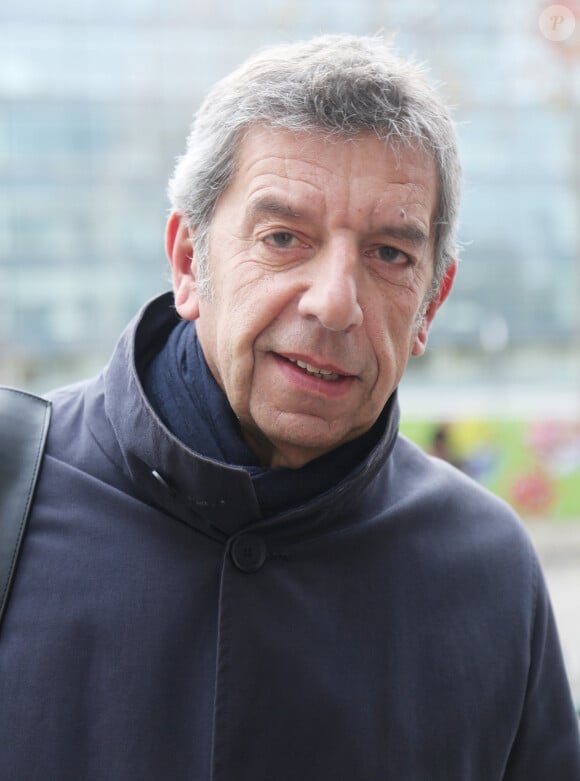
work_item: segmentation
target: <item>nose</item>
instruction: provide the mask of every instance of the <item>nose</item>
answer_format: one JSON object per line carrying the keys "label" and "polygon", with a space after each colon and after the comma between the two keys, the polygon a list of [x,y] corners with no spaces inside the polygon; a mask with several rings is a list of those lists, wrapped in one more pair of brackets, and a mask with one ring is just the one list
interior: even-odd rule
{"label": "nose", "polygon": [[312,259],[308,265],[309,276],[307,286],[301,296],[298,306],[299,313],[304,317],[314,317],[326,328],[332,331],[349,331],[361,325],[363,321],[363,312],[358,299],[359,292],[357,279],[358,269],[358,258],[356,252],[341,248]]}

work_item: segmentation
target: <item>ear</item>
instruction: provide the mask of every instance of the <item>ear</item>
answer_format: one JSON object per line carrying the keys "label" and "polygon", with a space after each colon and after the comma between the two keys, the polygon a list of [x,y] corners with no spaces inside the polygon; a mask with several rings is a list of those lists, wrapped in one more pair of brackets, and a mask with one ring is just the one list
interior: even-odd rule
{"label": "ear", "polygon": [[427,345],[429,329],[437,311],[447,298],[451,290],[457,269],[457,263],[453,260],[450,264],[436,294],[432,298],[416,333],[411,352],[412,356],[421,356],[425,351]]}
{"label": "ear", "polygon": [[171,268],[176,310],[183,319],[194,320],[199,317],[199,301],[196,280],[193,239],[192,232],[187,219],[173,210],[168,220],[166,228],[165,241],[166,252]]}

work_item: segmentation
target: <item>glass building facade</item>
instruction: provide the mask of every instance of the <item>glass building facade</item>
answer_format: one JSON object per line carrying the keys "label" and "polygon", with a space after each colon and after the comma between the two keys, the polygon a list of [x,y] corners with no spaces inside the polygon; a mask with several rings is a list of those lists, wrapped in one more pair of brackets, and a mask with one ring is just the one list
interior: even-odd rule
{"label": "glass building facade", "polygon": [[169,204],[164,191],[176,157],[182,152],[191,116],[209,86],[261,45],[325,32],[384,33],[400,51],[427,62],[433,78],[456,111],[465,176],[461,234],[462,258],[455,290],[437,318],[427,355],[411,364],[403,387],[411,413],[430,401],[433,409],[480,398],[483,404],[500,406],[513,399],[577,412],[580,404],[580,24],[569,40],[554,43],[541,33],[537,20],[543,7],[528,0],[492,0],[485,4],[412,0],[400,5],[382,0],[250,0],[246,3],[141,0],[55,1],[47,5],[4,0],[0,8],[0,381],[40,390],[95,372],[107,358],[123,326],[148,297],[169,287],[162,237]]}

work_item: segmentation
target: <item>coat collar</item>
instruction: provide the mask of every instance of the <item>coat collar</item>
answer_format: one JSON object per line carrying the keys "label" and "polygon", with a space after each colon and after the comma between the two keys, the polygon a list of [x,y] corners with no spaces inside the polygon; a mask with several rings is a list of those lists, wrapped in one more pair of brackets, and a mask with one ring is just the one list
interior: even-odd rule
{"label": "coat collar", "polygon": [[214,461],[190,450],[169,432],[154,411],[144,393],[140,379],[140,370],[159,349],[178,320],[173,304],[173,294],[167,293],[148,303],[123,334],[104,375],[105,412],[112,428],[123,459],[123,467],[137,487],[137,492],[165,511],[213,538],[225,540],[242,530],[261,528],[275,534],[299,533],[301,529],[320,534],[323,529],[349,501],[362,493],[388,459],[397,438],[399,415],[396,394],[387,403],[383,433],[369,457],[332,489],[305,504],[294,507],[272,518],[262,519],[251,478],[244,468]]}

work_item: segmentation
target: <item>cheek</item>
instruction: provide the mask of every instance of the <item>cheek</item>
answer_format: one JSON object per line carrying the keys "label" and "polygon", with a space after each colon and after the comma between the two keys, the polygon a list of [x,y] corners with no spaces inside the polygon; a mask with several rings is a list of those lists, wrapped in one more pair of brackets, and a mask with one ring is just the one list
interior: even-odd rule
{"label": "cheek", "polygon": [[368,332],[373,349],[379,372],[385,382],[391,382],[395,376],[399,377],[403,373],[409,359],[414,351],[417,340],[416,314],[414,309],[411,313],[405,308],[397,307],[392,303],[382,304],[385,316],[378,321],[369,326]]}
{"label": "cheek", "polygon": [[290,279],[286,279],[284,274],[280,274],[277,278],[264,280],[262,284],[256,285],[245,296],[243,291],[238,305],[240,312],[240,327],[245,333],[247,338],[257,341],[271,330],[278,330],[286,332],[290,329],[295,329],[301,318],[298,312],[298,304],[300,297],[300,292]]}
{"label": "cheek", "polygon": [[254,379],[255,365],[260,337],[269,324],[269,313],[266,308],[247,296],[241,295],[228,306],[223,308],[217,330],[216,350],[228,396],[231,402],[235,397],[236,404],[242,404],[248,398]]}

